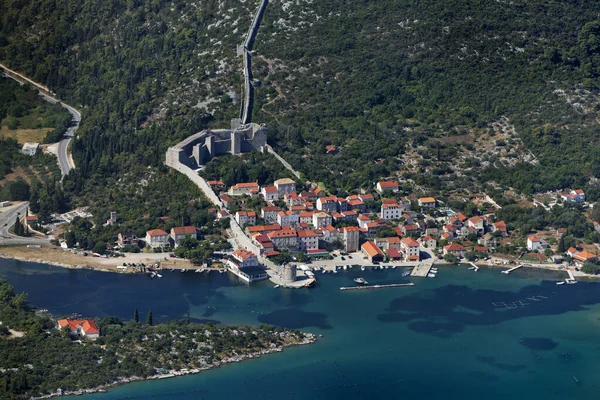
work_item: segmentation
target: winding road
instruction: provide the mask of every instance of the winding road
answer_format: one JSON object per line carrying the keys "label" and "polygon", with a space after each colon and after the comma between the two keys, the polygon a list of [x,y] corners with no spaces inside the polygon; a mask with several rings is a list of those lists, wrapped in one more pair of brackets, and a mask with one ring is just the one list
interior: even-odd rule
{"label": "winding road", "polygon": [[63,178],[75,167],[72,156],[69,152],[69,144],[79,126],[81,119],[81,113],[74,108],[62,102],[45,86],[33,81],[19,73],[10,69],[5,65],[0,62],[0,68],[5,70],[5,76],[10,78],[22,84],[29,84],[35,87],[39,90],[39,93],[45,100],[54,104],[58,103],[68,111],[72,116],[72,125],[68,128],[66,133],[58,144],[57,156],[61,174]]}
{"label": "winding road", "polygon": [[16,218],[25,214],[29,204],[27,201],[22,203],[0,209],[0,245],[48,245],[49,243],[48,239],[32,237],[23,237],[15,235],[9,232],[9,230],[15,223]]}

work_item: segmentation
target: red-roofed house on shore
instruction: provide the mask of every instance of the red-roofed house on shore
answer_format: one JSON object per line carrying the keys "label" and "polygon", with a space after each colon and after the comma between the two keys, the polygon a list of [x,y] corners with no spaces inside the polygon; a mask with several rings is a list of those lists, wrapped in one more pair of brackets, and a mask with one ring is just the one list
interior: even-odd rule
{"label": "red-roofed house on shore", "polygon": [[196,227],[192,226],[186,226],[182,227],[175,227],[171,229],[170,235],[176,248],[185,237],[189,237],[192,239],[197,239],[197,231]]}
{"label": "red-roofed house on shore", "polygon": [[540,240],[534,236],[529,236],[527,239],[527,249],[531,251],[535,251],[542,248],[542,244]]}
{"label": "red-roofed house on shore", "polygon": [[247,282],[251,282],[268,278],[266,271],[260,265],[257,257],[253,252],[242,249],[238,249],[232,253],[231,257],[227,263],[227,268],[236,275]]}
{"label": "red-roofed house on shore", "polygon": [[406,238],[401,239],[401,248],[405,255],[406,260],[411,261],[419,261],[420,259],[419,243],[415,239],[408,237],[404,237]]}
{"label": "red-roofed house on shore", "polygon": [[69,327],[72,336],[94,340],[99,337],[99,330],[95,324],[93,320],[88,319],[82,320],[62,319],[57,321],[57,328],[62,329],[66,327]]}
{"label": "red-roofed house on shore", "polygon": [[366,255],[370,262],[380,262],[384,260],[385,256],[379,247],[371,241],[366,241],[368,242],[363,243],[361,247],[363,253]]}
{"label": "red-roofed house on shore", "polygon": [[402,258],[402,254],[397,250],[393,248],[390,248],[387,250],[387,254],[390,259],[395,260],[401,260]]}
{"label": "red-roofed house on shore", "polygon": [[582,252],[578,252],[573,255],[573,259],[582,264],[586,262],[590,262],[596,260],[597,256],[595,254],[585,251],[580,251]]}
{"label": "red-roofed house on shore", "polygon": [[147,245],[153,248],[165,246],[169,245],[168,238],[169,237],[168,233],[161,229],[154,229],[146,232],[145,240]]}
{"label": "red-roofed house on shore", "polygon": [[381,193],[383,193],[387,191],[398,192],[399,188],[399,186],[398,182],[394,180],[395,181],[382,181],[378,182],[376,186],[376,190]]}
{"label": "red-roofed house on shore", "polygon": [[450,254],[454,255],[460,258],[464,257],[465,251],[465,247],[459,244],[454,243],[444,246],[443,250],[443,254],[445,255]]}

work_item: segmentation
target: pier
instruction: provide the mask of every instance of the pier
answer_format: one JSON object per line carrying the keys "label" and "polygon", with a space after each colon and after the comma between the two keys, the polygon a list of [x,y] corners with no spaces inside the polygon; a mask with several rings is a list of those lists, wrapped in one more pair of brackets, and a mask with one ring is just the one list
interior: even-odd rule
{"label": "pier", "polygon": [[427,277],[430,271],[433,266],[433,259],[429,259],[432,261],[428,261],[420,263],[415,267],[413,269],[410,275],[416,277]]}
{"label": "pier", "polygon": [[522,265],[524,264],[519,264],[521,265],[517,265],[517,266],[507,270],[501,271],[503,274],[507,274],[507,275],[516,270],[524,266]]}
{"label": "pier", "polygon": [[400,287],[405,287],[414,286],[414,283],[410,282],[408,283],[394,284],[390,284],[366,286],[344,287],[340,287],[341,292],[342,291],[351,290],[369,290],[385,288]]}

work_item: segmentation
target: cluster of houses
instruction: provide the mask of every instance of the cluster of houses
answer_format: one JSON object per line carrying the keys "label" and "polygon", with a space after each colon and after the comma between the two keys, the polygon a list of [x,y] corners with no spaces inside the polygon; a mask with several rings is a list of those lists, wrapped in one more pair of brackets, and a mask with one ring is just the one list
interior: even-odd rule
{"label": "cluster of houses", "polygon": [[[484,217],[468,218],[460,213],[447,215],[443,229],[437,228],[438,221],[430,228],[424,219],[434,219],[428,216],[424,218],[411,209],[411,202],[405,199],[397,199],[395,195],[399,190],[398,181],[390,180],[378,182],[374,188],[382,197],[380,209],[373,209],[375,197],[369,193],[340,197],[328,195],[319,189],[297,193],[295,180],[285,178],[275,181],[273,186],[260,187],[257,183],[238,183],[219,196],[226,207],[234,201],[233,197],[244,195],[252,197],[262,196],[268,205],[262,208],[260,213],[248,210],[238,211],[232,216],[239,225],[243,227],[264,256],[268,257],[279,254],[281,250],[303,252],[310,257],[322,257],[332,248],[341,248],[348,252],[362,251],[367,258],[376,261],[381,258],[414,261],[419,261],[419,246],[435,249],[440,239],[450,242],[463,239],[474,232],[480,239],[478,249],[487,249],[489,244],[495,246],[496,232],[503,236],[507,235],[506,225],[501,221],[488,224]],[[422,197],[415,201],[421,212],[437,208],[438,203],[434,197]],[[444,248],[444,254],[464,255],[465,248],[457,243]],[[384,238],[376,238],[377,232],[387,227],[395,236]],[[225,189],[221,181],[208,181],[214,189]],[[225,210],[220,210],[216,218],[224,218],[229,216]]]}

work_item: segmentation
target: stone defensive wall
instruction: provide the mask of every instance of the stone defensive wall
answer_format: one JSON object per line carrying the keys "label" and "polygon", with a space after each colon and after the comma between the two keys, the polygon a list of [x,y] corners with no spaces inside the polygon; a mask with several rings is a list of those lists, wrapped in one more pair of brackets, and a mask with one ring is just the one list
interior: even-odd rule
{"label": "stone defensive wall", "polygon": [[[255,150],[265,152],[267,140],[266,126],[253,123],[235,127],[231,129],[211,129],[202,131],[191,136],[168,149],[166,157],[166,164],[170,166],[180,163],[194,169],[196,169],[205,164],[215,156],[227,154],[237,155]],[[237,125],[237,121],[233,121],[232,126]]]}
{"label": "stone defensive wall", "polygon": [[263,15],[268,4],[268,0],[261,0],[254,17],[243,46],[244,47],[243,56],[244,88],[244,105],[240,116],[242,123],[246,124],[251,122],[254,96],[254,92],[252,72],[251,52],[258,32]]}

